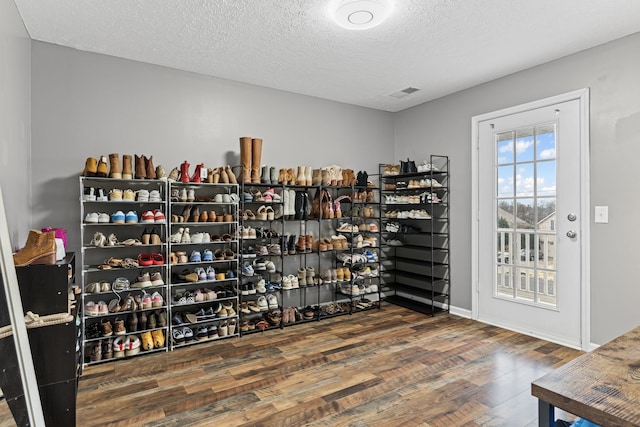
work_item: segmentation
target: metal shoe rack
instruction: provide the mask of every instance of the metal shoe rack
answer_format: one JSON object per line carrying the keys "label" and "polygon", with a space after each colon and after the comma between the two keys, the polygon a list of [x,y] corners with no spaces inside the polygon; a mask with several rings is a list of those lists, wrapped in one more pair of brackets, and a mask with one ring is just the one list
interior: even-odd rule
{"label": "metal shoe rack", "polygon": [[[80,177],[81,253],[80,274],[82,286],[82,304],[80,309],[82,324],[82,358],[84,365],[167,350],[168,327],[167,318],[167,271],[166,220],[158,223],[153,217],[149,223],[143,223],[142,214],[154,210],[164,213],[166,209],[166,182],[155,180],[127,180],[104,178]],[[153,349],[142,349],[141,334],[153,334]],[[142,243],[143,236],[155,233],[159,240]],[[143,260],[153,259],[150,265],[142,265],[138,262]],[[157,197],[149,201],[149,194],[155,191]],[[148,280],[155,272],[156,280],[154,284]],[[132,190],[126,194],[132,198],[124,199],[125,190]],[[117,193],[122,197],[118,200],[114,200]],[[148,196],[144,199],[139,196],[143,193]]]}
{"label": "metal shoe rack", "polygon": [[[404,170],[391,170],[388,165],[380,164],[380,170],[382,193],[380,208],[382,218],[383,254],[384,284],[392,289],[392,294],[386,297],[389,302],[432,315],[438,312],[450,310],[450,240],[449,236],[450,208],[449,188],[450,184],[449,160],[447,156],[431,155],[426,163],[419,172],[413,162],[403,162]],[[426,212],[431,218],[425,218],[422,212]]]}

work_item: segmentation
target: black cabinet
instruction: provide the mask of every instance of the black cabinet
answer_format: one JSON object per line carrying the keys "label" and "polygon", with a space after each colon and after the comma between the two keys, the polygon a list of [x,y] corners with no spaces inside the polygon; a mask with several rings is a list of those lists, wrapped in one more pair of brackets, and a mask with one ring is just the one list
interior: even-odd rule
{"label": "black cabinet", "polygon": [[[30,311],[41,316],[71,312],[75,317],[68,322],[27,329],[36,378],[38,385],[43,413],[46,425],[75,426],[78,361],[77,349],[78,331],[76,320],[77,311],[69,297],[69,291],[73,294],[74,266],[75,258],[72,252],[62,260],[53,265],[34,265],[15,268],[24,312]],[[20,423],[25,420],[21,410],[14,410],[13,405],[24,405],[23,395],[11,400],[7,399],[15,418],[21,419]],[[12,338],[2,339],[3,351],[15,350]],[[17,380],[21,381],[16,368]]]}

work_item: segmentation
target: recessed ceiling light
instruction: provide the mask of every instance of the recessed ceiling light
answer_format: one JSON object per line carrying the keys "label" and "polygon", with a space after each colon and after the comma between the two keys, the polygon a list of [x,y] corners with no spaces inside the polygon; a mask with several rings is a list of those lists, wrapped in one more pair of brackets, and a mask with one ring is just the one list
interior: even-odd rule
{"label": "recessed ceiling light", "polygon": [[333,3],[332,11],[335,21],[341,26],[347,29],[356,30],[362,30],[371,28],[376,26],[383,22],[389,15],[392,9],[391,0],[339,0]]}

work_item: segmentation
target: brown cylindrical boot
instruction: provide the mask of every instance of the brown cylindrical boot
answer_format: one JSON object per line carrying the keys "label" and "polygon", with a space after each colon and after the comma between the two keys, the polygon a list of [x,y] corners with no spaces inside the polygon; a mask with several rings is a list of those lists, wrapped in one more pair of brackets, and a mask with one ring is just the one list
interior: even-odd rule
{"label": "brown cylindrical boot", "polygon": [[156,172],[155,168],[153,164],[153,156],[148,157],[147,159],[144,155],[143,157],[144,161],[146,170],[146,178],[149,179],[156,179]]}
{"label": "brown cylindrical boot", "polygon": [[97,168],[97,159],[89,157],[90,158],[87,158],[85,163],[85,167],[81,175],[87,177],[91,177],[96,176]]}
{"label": "brown cylindrical boot", "polygon": [[279,170],[278,181],[277,179],[278,184],[285,184],[286,186],[287,180],[287,174],[286,169],[282,168]]}
{"label": "brown cylindrical boot", "polygon": [[123,157],[122,178],[123,179],[133,179],[132,155],[128,155],[124,154]]}
{"label": "brown cylindrical boot", "polygon": [[105,156],[101,156],[97,166],[96,176],[100,177],[105,178],[108,176],[108,171],[107,160]]}
{"label": "brown cylindrical boot", "polygon": [[321,170],[319,169],[313,169],[312,172],[312,177],[311,184],[309,185],[316,186],[320,186],[322,182],[321,174]]}
{"label": "brown cylindrical boot", "polygon": [[258,138],[252,139],[251,160],[251,183],[260,183],[261,167],[261,158],[262,146],[263,140]]}
{"label": "brown cylindrical boot", "polygon": [[312,252],[313,242],[313,236],[309,234],[310,235],[305,235],[305,242],[306,252]]}
{"label": "brown cylindrical boot", "polygon": [[212,168],[208,168],[207,171],[207,177],[206,182],[209,183],[213,183],[213,170]]}
{"label": "brown cylindrical boot", "polygon": [[31,230],[26,245],[17,253],[13,255],[15,266],[24,266],[34,264],[44,264],[51,265],[56,263],[56,254],[55,231],[47,232],[43,233],[35,230]]}
{"label": "brown cylindrical boot", "polygon": [[115,153],[111,153],[113,154],[109,154],[109,160],[110,166],[109,177],[115,179],[121,179],[122,177],[120,166],[119,154]]}
{"label": "brown cylindrical boot", "polygon": [[133,155],[135,156],[135,179],[145,179],[146,177],[146,167],[145,163],[144,156]]}
{"label": "brown cylindrical boot", "polygon": [[296,176],[295,172],[293,168],[289,168],[288,170],[287,168],[287,180],[289,185],[295,185],[296,181]]}
{"label": "brown cylindrical boot", "polygon": [[245,183],[251,183],[251,170],[252,148],[252,139],[249,137],[240,137],[240,154],[242,167],[243,171],[242,176],[242,181]]}

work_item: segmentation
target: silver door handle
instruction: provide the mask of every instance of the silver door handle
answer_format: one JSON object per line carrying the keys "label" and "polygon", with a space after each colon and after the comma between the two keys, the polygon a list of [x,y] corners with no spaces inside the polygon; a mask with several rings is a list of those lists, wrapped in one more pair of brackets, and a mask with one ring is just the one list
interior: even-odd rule
{"label": "silver door handle", "polygon": [[571,230],[569,230],[566,234],[567,237],[571,238],[575,238],[577,235],[577,233],[575,231]]}

